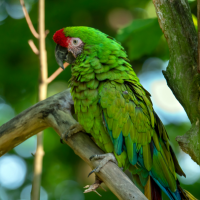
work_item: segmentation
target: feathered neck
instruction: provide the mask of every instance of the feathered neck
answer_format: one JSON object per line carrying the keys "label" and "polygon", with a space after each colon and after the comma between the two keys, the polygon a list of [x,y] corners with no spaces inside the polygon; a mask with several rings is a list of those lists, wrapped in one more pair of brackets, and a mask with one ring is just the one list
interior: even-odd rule
{"label": "feathered neck", "polygon": [[76,85],[79,83],[85,83],[89,82],[93,80],[100,82],[108,80],[114,81],[120,83],[124,83],[124,81],[126,81],[134,83],[134,82],[138,84],[139,80],[136,75],[132,68],[131,64],[130,64],[125,51],[122,47],[118,45],[113,48],[108,49],[103,51],[101,46],[99,45],[93,46],[84,46],[84,49],[82,54],[78,56],[75,62],[72,66],[72,77],[70,80],[70,86]]}

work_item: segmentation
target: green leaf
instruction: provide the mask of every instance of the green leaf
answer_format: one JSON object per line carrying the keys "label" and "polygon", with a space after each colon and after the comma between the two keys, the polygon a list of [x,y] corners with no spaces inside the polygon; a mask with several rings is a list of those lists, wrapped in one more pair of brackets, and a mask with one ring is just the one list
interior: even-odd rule
{"label": "green leaf", "polygon": [[197,18],[193,13],[192,16],[193,21],[196,31],[198,30],[198,23]]}
{"label": "green leaf", "polygon": [[124,28],[119,30],[116,39],[128,48],[129,59],[134,60],[140,58],[141,56],[150,54],[156,47],[157,46],[161,36],[163,34],[159,26],[157,18],[152,18],[150,19],[141,19],[133,20],[131,24]]}

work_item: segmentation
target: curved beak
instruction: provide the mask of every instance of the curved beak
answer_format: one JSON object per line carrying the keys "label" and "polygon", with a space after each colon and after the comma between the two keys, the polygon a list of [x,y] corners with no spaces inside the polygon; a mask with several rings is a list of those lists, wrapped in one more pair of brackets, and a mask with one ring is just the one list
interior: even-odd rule
{"label": "curved beak", "polygon": [[60,44],[57,44],[55,50],[55,57],[58,64],[63,70],[65,69],[63,65],[63,61],[66,60],[68,52],[68,49],[59,45]]}

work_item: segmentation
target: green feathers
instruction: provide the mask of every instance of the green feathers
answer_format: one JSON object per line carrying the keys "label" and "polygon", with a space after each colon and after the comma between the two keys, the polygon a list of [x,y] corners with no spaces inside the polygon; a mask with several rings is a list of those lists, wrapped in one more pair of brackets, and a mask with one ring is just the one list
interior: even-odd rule
{"label": "green feathers", "polygon": [[[100,43],[104,44],[110,40],[111,39],[107,38],[107,35],[96,29],[88,27],[82,26],[78,26],[80,27],[68,27],[64,28],[64,33],[66,37],[72,37],[79,38],[87,45],[91,45],[100,44]],[[90,51],[89,47],[87,50]]]}
{"label": "green feathers", "polygon": [[84,42],[82,53],[77,56],[76,60],[72,65],[72,77],[70,81],[71,92],[74,102],[75,111],[78,117],[79,122],[87,132],[91,134],[96,144],[105,152],[113,152],[117,160],[120,167],[129,168],[134,175],[135,179],[140,181],[139,186],[145,186],[150,175],[161,183],[165,187],[169,188],[173,193],[176,189],[176,172],[180,175],[185,175],[180,167],[173,151],[169,143],[166,131],[162,123],[154,111],[152,105],[150,98],[150,94],[143,88],[131,66],[123,47],[114,39],[95,29],[86,27],[68,27],[64,29],[65,35],[71,37],[78,37]]}
{"label": "green feathers", "polygon": [[[143,102],[139,100],[137,100],[134,94],[128,86],[113,82],[106,81],[100,88],[100,93],[99,91],[101,101],[101,105],[103,109],[109,131],[111,131],[113,139],[119,138],[121,131],[125,139],[125,143],[129,161],[132,165],[136,164],[137,160],[137,154],[141,147],[143,151],[143,155],[144,165],[149,172],[152,168],[153,160],[152,153],[150,148],[150,144],[153,136],[153,128],[151,124],[151,119],[148,114],[148,110]],[[159,147],[158,137],[154,136],[157,140],[158,145]],[[141,98],[143,97],[143,92],[140,92]],[[153,113],[153,110],[150,111]]]}

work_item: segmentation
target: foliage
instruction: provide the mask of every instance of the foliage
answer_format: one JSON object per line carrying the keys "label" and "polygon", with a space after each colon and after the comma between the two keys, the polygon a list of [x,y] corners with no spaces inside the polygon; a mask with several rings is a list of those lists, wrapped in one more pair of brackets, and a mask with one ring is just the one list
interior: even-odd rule
{"label": "foliage", "polygon": [[131,24],[122,29],[118,31],[117,40],[118,40],[125,45],[128,49],[129,59],[133,60],[137,59],[144,55],[150,55],[157,46],[162,35],[163,34],[159,26],[157,18],[153,18],[149,19],[141,19],[133,20]]}

